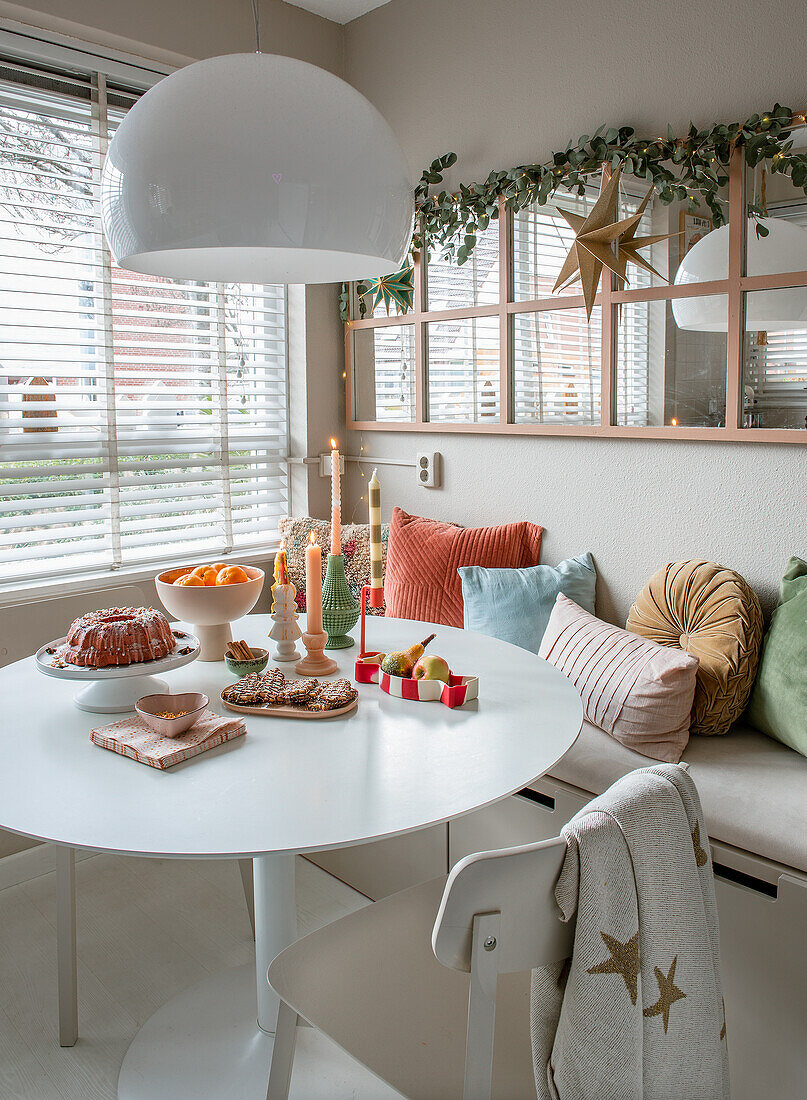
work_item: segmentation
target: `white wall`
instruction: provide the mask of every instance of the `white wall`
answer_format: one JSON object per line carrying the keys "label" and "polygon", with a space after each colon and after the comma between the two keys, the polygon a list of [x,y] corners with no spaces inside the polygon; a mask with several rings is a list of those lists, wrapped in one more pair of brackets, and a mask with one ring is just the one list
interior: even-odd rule
{"label": "white wall", "polygon": [[[716,0],[707,4],[631,3],[626,0],[591,0],[560,5],[532,0],[395,0],[345,27],[345,77],[374,102],[401,138],[415,178],[436,155],[453,149],[460,159],[449,182],[484,178],[490,170],[541,159],[604,122],[659,134],[669,121],[679,131],[691,118],[699,124],[739,119],[780,102],[799,108],[807,106],[806,49],[802,3],[782,0],[763,6],[749,0]],[[422,490],[410,468],[381,467],[385,519],[394,503],[414,512],[476,525],[528,518],[546,526],[543,559],[549,563],[590,548],[599,568],[598,607],[603,616],[623,624],[630,603],[651,572],[668,561],[692,555],[715,559],[742,572],[770,608],[787,556],[807,553],[805,526],[807,447],[791,446],[402,434],[367,432],[363,440],[368,454],[413,459],[416,450],[441,450],[445,460],[443,489]],[[347,481],[354,503],[362,488],[354,468]]]}

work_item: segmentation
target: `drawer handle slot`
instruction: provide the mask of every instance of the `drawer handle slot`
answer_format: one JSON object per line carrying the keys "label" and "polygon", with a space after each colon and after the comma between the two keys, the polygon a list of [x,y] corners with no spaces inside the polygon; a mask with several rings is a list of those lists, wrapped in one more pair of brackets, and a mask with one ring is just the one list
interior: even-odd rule
{"label": "drawer handle slot", "polygon": [[769,882],[722,864],[713,861],[713,870],[715,877],[725,880],[763,894],[774,899],[778,898],[778,888],[777,884]]}
{"label": "drawer handle slot", "polygon": [[555,807],[555,799],[551,796],[542,793],[542,792],[527,788],[523,788],[518,794],[518,796],[538,804],[550,810],[554,811]]}

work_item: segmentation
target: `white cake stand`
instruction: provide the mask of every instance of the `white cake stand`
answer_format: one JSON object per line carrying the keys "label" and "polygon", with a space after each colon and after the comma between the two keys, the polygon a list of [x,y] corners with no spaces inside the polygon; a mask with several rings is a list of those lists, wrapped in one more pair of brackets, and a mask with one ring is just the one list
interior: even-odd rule
{"label": "white cake stand", "polygon": [[35,660],[38,670],[48,676],[82,682],[87,685],[74,696],[74,705],[80,709],[96,713],[120,713],[133,711],[137,700],[146,695],[169,692],[169,685],[157,675],[188,664],[199,656],[201,642],[194,636],[187,633],[184,638],[178,639],[177,649],[191,647],[191,652],[182,654],[176,652],[160,659],[98,669],[80,666],[57,667],[52,664],[54,657],[46,650],[57,649],[67,641],[65,637],[49,643],[37,650]]}

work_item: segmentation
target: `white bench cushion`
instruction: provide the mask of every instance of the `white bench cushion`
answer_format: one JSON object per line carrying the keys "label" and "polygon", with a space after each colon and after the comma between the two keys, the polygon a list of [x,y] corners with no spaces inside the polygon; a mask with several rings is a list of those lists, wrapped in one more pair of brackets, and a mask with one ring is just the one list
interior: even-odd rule
{"label": "white bench cushion", "polygon": [[[778,742],[747,727],[737,726],[725,737],[691,737],[682,759],[691,765],[691,775],[699,791],[710,837],[807,873],[807,759]],[[652,765],[654,761],[626,748],[586,721],[575,744],[551,770],[550,776],[597,795],[630,770]]]}

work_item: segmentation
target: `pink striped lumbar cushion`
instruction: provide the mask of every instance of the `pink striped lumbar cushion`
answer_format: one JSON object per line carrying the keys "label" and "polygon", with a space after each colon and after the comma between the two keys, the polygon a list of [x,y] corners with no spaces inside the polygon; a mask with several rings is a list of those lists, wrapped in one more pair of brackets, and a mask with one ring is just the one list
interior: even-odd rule
{"label": "pink striped lumbar cushion", "polygon": [[688,740],[698,661],[685,652],[657,644],[597,619],[561,593],[557,598],[538,654],[563,672],[575,685],[581,695],[586,719],[626,746],[646,756],[667,762],[678,763]]}

